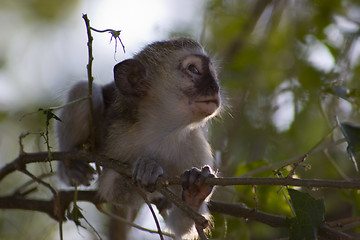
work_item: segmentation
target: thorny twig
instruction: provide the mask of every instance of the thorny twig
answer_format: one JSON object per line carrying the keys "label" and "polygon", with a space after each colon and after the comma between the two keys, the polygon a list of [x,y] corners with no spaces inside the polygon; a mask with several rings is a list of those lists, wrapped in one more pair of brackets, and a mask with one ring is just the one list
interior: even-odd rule
{"label": "thorny twig", "polygon": [[88,100],[89,104],[90,116],[89,120],[90,134],[90,138],[89,138],[91,146],[91,151],[95,151],[95,135],[94,114],[93,107],[92,90],[94,78],[92,75],[92,63],[94,59],[92,52],[92,46],[93,38],[91,34],[90,25],[90,21],[87,16],[87,14],[84,14],[83,17],[84,20],[86,25],[88,40],[87,47],[88,45],[88,62],[87,66],[88,84],[88,95],[89,99]]}

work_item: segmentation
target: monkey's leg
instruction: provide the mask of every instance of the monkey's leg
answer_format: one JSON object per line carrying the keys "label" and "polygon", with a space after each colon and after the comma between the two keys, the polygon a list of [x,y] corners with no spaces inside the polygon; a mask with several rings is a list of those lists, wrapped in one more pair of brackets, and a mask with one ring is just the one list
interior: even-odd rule
{"label": "monkey's leg", "polygon": [[[109,240],[124,240],[128,239],[128,235],[130,231],[131,226],[116,219],[112,218],[110,219],[109,230]],[[112,205],[111,208],[111,212],[116,215],[127,220],[128,222],[132,222],[135,220],[137,213],[138,209],[130,207],[124,206],[118,206]]]}
{"label": "monkey's leg", "polygon": [[212,174],[211,174],[209,166],[204,166],[201,170],[197,168],[193,168],[184,172],[181,176],[183,192],[182,193],[182,197],[185,202],[196,211],[198,211],[205,200],[212,192],[213,186],[207,185],[203,183],[207,178],[211,178],[216,177]]}

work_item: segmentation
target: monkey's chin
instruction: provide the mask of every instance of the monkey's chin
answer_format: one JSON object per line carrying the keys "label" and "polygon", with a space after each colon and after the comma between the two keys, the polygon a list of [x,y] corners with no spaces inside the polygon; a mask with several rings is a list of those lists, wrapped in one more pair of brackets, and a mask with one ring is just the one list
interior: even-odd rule
{"label": "monkey's chin", "polygon": [[213,97],[203,97],[198,99],[194,101],[193,106],[194,104],[195,111],[204,117],[207,117],[215,113],[219,107],[220,103],[220,100],[218,96],[217,95]]}

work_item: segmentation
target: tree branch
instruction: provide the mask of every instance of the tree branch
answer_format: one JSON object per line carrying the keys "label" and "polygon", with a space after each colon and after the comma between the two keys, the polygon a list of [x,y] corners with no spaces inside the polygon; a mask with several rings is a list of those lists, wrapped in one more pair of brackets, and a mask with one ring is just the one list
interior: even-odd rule
{"label": "tree branch", "polygon": [[[270,226],[278,228],[287,227],[286,222],[286,218],[282,216],[275,215],[248,208],[244,205],[240,204],[228,203],[217,201],[211,201],[208,205],[210,211],[228,215],[258,221]],[[355,240],[356,238],[337,230],[331,228],[324,222],[319,228],[319,234],[322,239],[333,240]]]}
{"label": "tree branch", "polygon": [[[309,179],[279,178],[253,178],[231,177],[223,177],[221,178],[212,178],[205,181],[206,184],[223,186],[234,185],[251,185],[249,186],[264,185],[297,186],[309,188],[327,188],[350,189],[360,189],[360,180],[331,180]],[[8,196],[0,198],[0,208],[5,209],[14,209],[33,210],[45,213],[57,221],[61,221],[65,220],[65,212],[74,198],[74,191],[60,191],[57,196],[58,200],[56,202],[55,196],[50,200],[34,200],[22,198],[15,196]],[[285,227],[285,222],[284,217],[264,213],[253,209],[249,209],[239,204],[222,203],[211,201],[210,210],[234,216],[252,219],[266,224],[273,227]],[[80,160],[88,162],[93,162],[104,167],[113,169],[125,177],[131,177],[129,165],[102,155],[79,151],[74,152],[52,152],[52,160],[62,161],[65,160]],[[188,214],[195,222],[198,228],[203,228],[207,226],[207,220],[187,206],[178,196],[170,192],[166,187],[169,185],[177,185],[182,183],[178,177],[160,177],[157,184],[157,190],[176,205]],[[48,152],[39,152],[37,153],[23,153],[17,158],[0,169],[0,181],[9,174],[17,170],[23,172],[27,164],[32,163],[48,161]],[[324,224],[320,229],[319,233],[332,239],[353,239],[347,235],[342,236],[342,232],[333,229]],[[96,204],[100,202],[94,191],[78,191],[78,201],[88,201]],[[341,236],[340,238],[332,238],[335,236]]]}
{"label": "tree branch", "polygon": [[[242,204],[227,203],[218,201],[211,201],[208,205],[210,211],[251,220],[257,221],[276,228],[283,228],[287,227],[285,217],[271,214],[249,208]],[[48,200],[36,200],[20,198],[13,196],[8,196],[6,197],[0,197],[0,209],[16,209],[29,210],[41,212],[48,214],[52,218],[57,221],[60,220],[55,213],[55,204],[54,199]],[[319,236],[324,239],[333,240],[353,240],[354,238],[340,231],[333,229],[324,222],[319,229]],[[61,220],[65,220],[65,212],[74,198],[75,191],[60,191],[58,194],[61,205],[60,206],[60,210],[63,214]],[[78,201],[84,201],[91,202],[95,205],[101,204],[101,200],[96,195],[96,191],[78,191]]]}
{"label": "tree branch", "polygon": [[[81,159],[83,161],[90,162],[94,162],[102,166],[115,169],[117,171],[121,174],[126,175],[130,170],[128,165],[116,160],[108,158],[108,157],[91,153],[84,152],[80,151],[75,151],[73,152],[52,152],[52,160],[60,161],[69,160],[77,160]],[[0,169],[0,181],[9,174],[17,170],[20,170],[26,166],[24,165],[31,163],[44,162],[48,161],[48,152],[38,152],[36,153],[25,153],[6,165]]]}
{"label": "tree branch", "polygon": [[[311,179],[280,178],[253,178],[231,177],[223,177],[219,178],[211,178],[206,180],[205,183],[211,185],[227,186],[230,185],[272,185],[293,186],[297,186],[311,188],[326,188],[349,189],[360,189],[360,182],[358,179],[350,180],[333,180]],[[102,166],[113,169],[124,176],[131,177],[129,165],[102,155],[78,151],[73,152],[52,152],[52,156],[53,160],[61,161],[68,160],[80,160],[88,162],[93,162]],[[6,176],[12,172],[23,169],[26,164],[38,162],[48,162],[48,152],[39,152],[37,153],[26,153],[20,156],[0,169],[0,181]],[[180,179],[176,177],[160,177],[159,182],[164,185],[180,185],[181,183]]]}
{"label": "tree branch", "polygon": [[220,178],[208,179],[204,182],[207,184],[212,185],[226,186],[231,185],[268,185],[291,186],[297,186],[309,188],[326,188],[349,189],[360,189],[360,182],[358,179],[350,180],[333,180],[311,179],[307,179],[285,178],[252,178],[230,177]]}
{"label": "tree branch", "polygon": [[[74,200],[75,191],[58,191],[58,196],[59,202],[54,198],[47,200],[39,200],[20,198],[16,196],[12,196],[0,197],[0,209],[16,209],[36,211],[48,214],[52,218],[57,221],[61,221],[66,220],[65,216],[65,212],[68,208],[70,203]],[[78,191],[78,201],[84,201],[91,202],[95,204],[102,202],[96,197],[96,191]],[[61,217],[57,214],[62,212]],[[56,208],[59,212],[57,212]]]}

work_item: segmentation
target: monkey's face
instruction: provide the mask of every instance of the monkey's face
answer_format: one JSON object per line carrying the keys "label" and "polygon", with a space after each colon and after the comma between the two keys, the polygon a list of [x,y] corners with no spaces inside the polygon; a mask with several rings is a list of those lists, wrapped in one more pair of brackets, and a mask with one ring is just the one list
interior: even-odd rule
{"label": "monkey's face", "polygon": [[220,89],[216,74],[215,68],[201,46],[192,40],[186,39],[180,39],[166,42],[158,42],[150,45],[132,59],[125,60],[114,67],[114,71],[115,83],[121,95],[125,96],[126,102],[131,108],[136,108],[139,116],[146,119],[150,118],[155,119],[173,126],[182,126],[192,124],[201,124],[218,113],[221,105]]}
{"label": "monkey's face", "polygon": [[186,56],[180,60],[179,69],[182,74],[181,81],[182,91],[185,96],[185,102],[182,104],[187,104],[188,108],[195,118],[202,119],[213,117],[218,113],[220,106],[220,99],[219,86],[215,70],[209,58],[204,55],[196,54]]}

